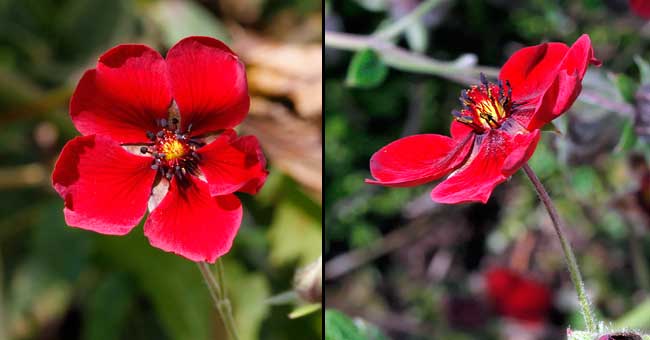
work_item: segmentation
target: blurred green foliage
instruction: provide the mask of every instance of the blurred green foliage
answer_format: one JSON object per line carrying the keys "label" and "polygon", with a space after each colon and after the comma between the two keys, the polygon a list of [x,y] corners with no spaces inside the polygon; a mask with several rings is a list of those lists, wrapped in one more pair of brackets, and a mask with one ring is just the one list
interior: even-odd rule
{"label": "blurred green foliage", "polygon": [[[138,225],[128,236],[120,237],[99,235],[66,226],[62,215],[63,203],[50,186],[50,172],[58,153],[65,142],[78,134],[72,125],[67,112],[68,100],[83,71],[94,66],[99,55],[118,43],[147,43],[162,52],[186,35],[209,35],[230,42],[231,38],[223,22],[230,19],[222,15],[225,4],[205,1],[157,0],[1,0],[0,6],[0,186],[0,339],[151,339],[194,340],[223,339],[225,334],[200,274],[194,263],[150,246]],[[291,320],[287,317],[297,301],[275,307],[266,302],[271,296],[292,290],[294,274],[298,268],[317,259],[321,250],[320,204],[305,194],[299,185],[272,165],[270,181],[257,197],[241,195],[245,213],[244,222],[231,252],[223,258],[227,293],[232,303],[242,339],[316,339],[322,336],[320,312]],[[256,6],[261,15],[250,27],[264,33],[263,29],[272,22],[278,9],[301,14],[320,10],[318,2],[288,1],[248,1],[246,6]]]}

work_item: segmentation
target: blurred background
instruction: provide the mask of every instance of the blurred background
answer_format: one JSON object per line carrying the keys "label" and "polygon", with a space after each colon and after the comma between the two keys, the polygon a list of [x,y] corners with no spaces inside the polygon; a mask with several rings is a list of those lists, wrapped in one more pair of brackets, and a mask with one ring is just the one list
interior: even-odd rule
{"label": "blurred background", "polygon": [[[327,332],[357,339],[566,339],[566,328],[585,329],[555,231],[528,180],[521,172],[497,188],[487,204],[437,205],[428,198],[434,183],[412,188],[385,188],[366,184],[371,154],[400,137],[420,133],[448,134],[452,110],[459,107],[460,90],[478,81],[478,66],[495,73],[515,50],[547,41],[573,42],[583,33],[589,33],[602,68],[591,68],[583,83],[582,94],[569,112],[556,121],[558,132],[546,131],[530,163],[550,192],[565,222],[598,317],[616,326],[650,330],[649,232],[650,200],[649,144],[650,100],[650,70],[649,65],[650,27],[643,11],[633,11],[626,0],[545,1],[457,0],[437,1],[421,19],[410,22],[402,33],[382,42],[368,40],[370,34],[385,28],[423,3],[417,0],[326,0],[325,101],[325,280]],[[430,67],[418,73],[400,71],[408,58],[421,52],[431,62],[448,62],[461,71],[444,75],[444,67]],[[489,283],[513,281],[519,293],[491,291]],[[379,48],[373,53],[360,47],[370,42]],[[392,43],[402,49],[399,59]]]}
{"label": "blurred background", "polygon": [[301,286],[302,295],[294,291],[294,277],[298,269],[318,260],[321,253],[321,162],[322,6],[320,1],[284,0],[225,0],[221,1],[141,0],[0,0],[0,222],[0,339],[149,339],[192,340],[225,339],[224,332],[195,263],[150,247],[139,226],[126,237],[111,237],[66,227],[62,213],[63,203],[50,186],[50,175],[55,160],[64,143],[77,135],[68,115],[68,100],[84,70],[94,67],[98,56],[119,43],[145,43],[164,53],[183,36],[206,35],[224,40],[246,62],[252,102],[250,115],[240,127],[240,133],[258,135],[272,171],[265,187],[257,196],[240,195],[245,208],[244,221],[231,252],[224,257],[226,284],[242,339],[316,339],[322,337],[320,311],[309,313],[304,309],[321,297],[303,293],[317,286]]}

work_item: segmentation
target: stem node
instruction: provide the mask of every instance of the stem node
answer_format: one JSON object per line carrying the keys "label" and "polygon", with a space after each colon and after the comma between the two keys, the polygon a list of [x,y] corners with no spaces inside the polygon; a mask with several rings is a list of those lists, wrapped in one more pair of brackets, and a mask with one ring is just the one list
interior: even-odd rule
{"label": "stem node", "polygon": [[208,289],[230,339],[233,340],[238,340],[239,338],[236,327],[234,318],[232,314],[232,309],[231,304],[225,293],[223,274],[223,269],[219,261],[218,265],[217,263],[219,276],[215,277],[208,264],[204,262],[197,262],[197,265],[203,277],[205,283]]}

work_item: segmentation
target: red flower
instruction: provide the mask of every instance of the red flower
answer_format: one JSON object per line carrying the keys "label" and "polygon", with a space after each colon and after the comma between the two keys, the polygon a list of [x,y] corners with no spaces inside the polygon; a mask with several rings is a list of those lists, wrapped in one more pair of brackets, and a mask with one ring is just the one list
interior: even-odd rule
{"label": "red flower", "polygon": [[237,191],[255,194],[266,180],[265,159],[254,136],[238,137],[232,128],[244,119],[250,107],[244,65],[223,42],[207,37],[187,37],[168,50],[166,59],[148,46],[133,44],[116,46],[100,57],[96,68],[85,72],[71,98],[70,113],[73,123],[83,136],[77,137],[66,144],[55,166],[52,178],[54,188],[65,201],[64,216],[68,225],[104,234],[124,235],[137,225],[149,207],[150,214],[144,225],[144,232],[153,246],[178,254],[192,260],[213,262],[229,250],[242,220],[242,204],[233,193]]}
{"label": "red flower", "polygon": [[650,0],[629,0],[629,4],[634,13],[638,15],[640,17],[646,19],[650,19]]}
{"label": "red flower", "polygon": [[425,134],[406,137],[389,144],[374,154],[370,161],[370,168],[373,179],[366,179],[367,183],[398,187],[413,186],[436,180],[451,173],[447,178],[434,188],[431,194],[432,200],[442,203],[458,203],[474,201],[487,202],[493,189],[513,174],[532,156],[540,136],[540,128],[569,109],[581,90],[581,82],[589,64],[599,65],[599,61],[593,57],[593,51],[589,37],[583,34],[571,47],[561,43],[548,43],[520,49],[502,67],[497,84],[490,83],[482,75],[481,84],[461,92],[462,110],[453,112],[455,120],[451,123],[451,137],[434,134]]}
{"label": "red flower", "polygon": [[485,275],[487,295],[492,305],[499,314],[516,319],[520,321],[534,323],[543,321],[549,312],[551,305],[551,294],[549,289],[544,285],[536,281],[527,278],[507,268],[491,268]]}

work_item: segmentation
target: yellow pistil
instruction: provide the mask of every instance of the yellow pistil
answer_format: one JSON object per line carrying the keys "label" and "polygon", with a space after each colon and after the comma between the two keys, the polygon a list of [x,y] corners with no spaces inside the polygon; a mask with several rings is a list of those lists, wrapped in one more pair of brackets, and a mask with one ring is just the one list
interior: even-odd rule
{"label": "yellow pistil", "polygon": [[168,161],[176,159],[182,157],[187,154],[187,150],[186,146],[179,141],[174,139],[170,141],[165,142],[162,146],[162,150],[165,155],[165,159]]}

